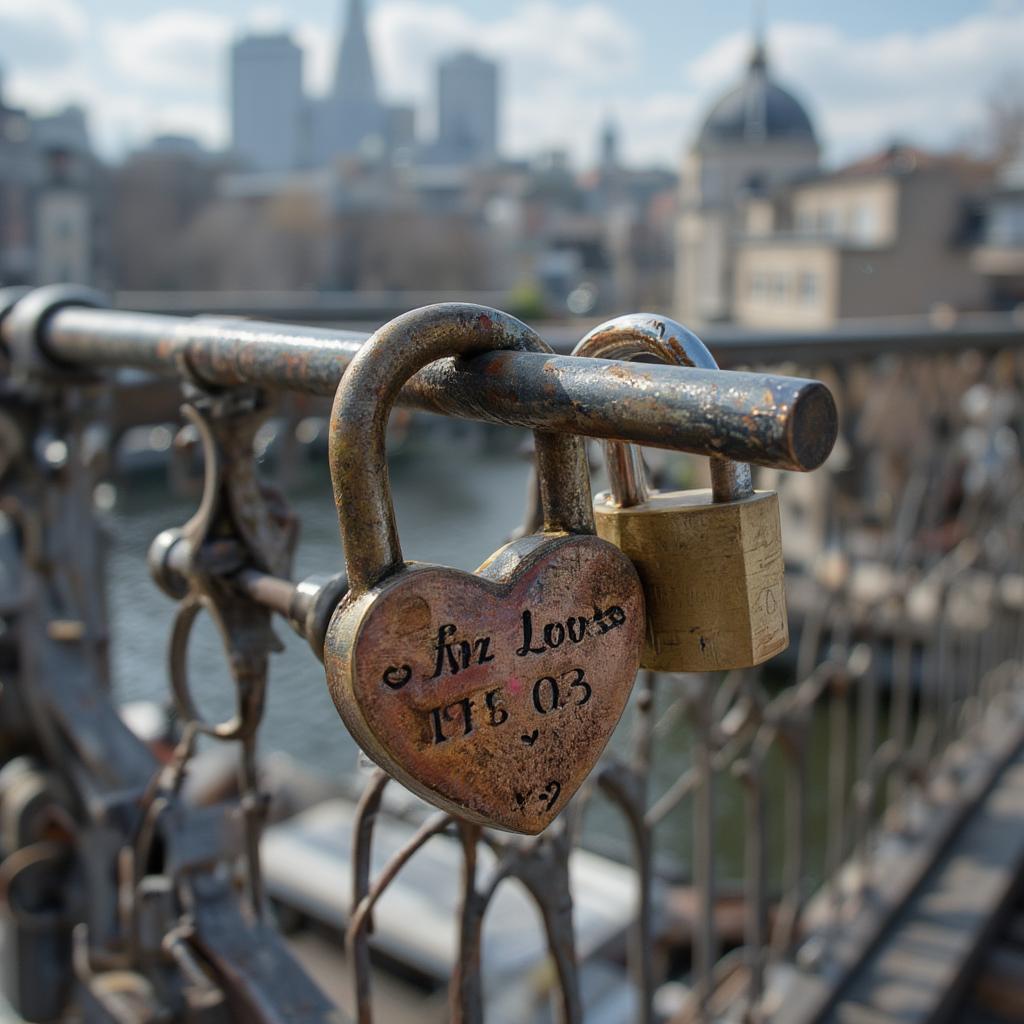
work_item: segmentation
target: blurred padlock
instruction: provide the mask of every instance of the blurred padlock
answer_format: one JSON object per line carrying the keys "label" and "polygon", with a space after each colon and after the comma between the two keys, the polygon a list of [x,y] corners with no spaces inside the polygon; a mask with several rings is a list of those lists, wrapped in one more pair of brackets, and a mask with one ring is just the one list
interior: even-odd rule
{"label": "blurred padlock", "polygon": [[[657,671],[710,671],[755,666],[785,650],[789,641],[783,581],[784,570],[778,497],[774,492],[753,492],[749,466],[711,456],[711,489],[648,494],[643,463],[639,451],[621,442],[605,442],[611,493],[599,494],[594,502],[597,534],[620,548],[635,564],[646,592],[647,630],[641,666]],[[637,313],[610,321],[592,330],[574,350],[574,355],[622,359],[650,354],[665,362],[710,369],[718,367],[707,348],[692,332],[668,319]]]}

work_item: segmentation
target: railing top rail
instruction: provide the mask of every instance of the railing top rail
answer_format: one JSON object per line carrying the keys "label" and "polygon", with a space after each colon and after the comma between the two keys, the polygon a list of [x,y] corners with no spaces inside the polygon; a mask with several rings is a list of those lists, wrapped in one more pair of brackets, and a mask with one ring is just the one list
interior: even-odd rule
{"label": "railing top rail", "polygon": [[[426,367],[402,390],[402,405],[447,415],[700,453],[717,452],[733,459],[787,470],[806,471],[818,467],[830,452],[837,433],[836,407],[827,387],[813,380],[756,373],[720,373],[716,371],[522,352],[494,352],[468,360],[443,360]],[[187,318],[63,305],[39,290],[16,303],[0,329],[9,349],[33,347],[58,366],[81,368],[132,366],[181,377],[209,387],[255,386],[325,395],[333,394],[349,362],[368,336],[362,333],[228,318]]]}
{"label": "railing top rail", "polygon": [[[935,352],[1024,346],[1024,316],[1021,311],[961,313],[941,309],[931,316],[904,315],[845,320],[833,327],[809,330],[762,330],[739,325],[709,324],[698,331],[722,366],[794,360],[850,361],[890,352]],[[368,293],[335,292],[313,293],[277,292],[122,292],[115,296],[117,308],[180,315],[243,315],[304,324],[359,326],[374,324],[411,308],[444,298],[429,294],[390,292]],[[599,321],[595,319],[541,326],[540,332],[557,352],[567,354],[583,335]],[[469,297],[471,301],[503,307],[510,296],[483,292]]]}
{"label": "railing top rail", "polygon": [[[725,367],[793,361],[804,364],[815,362],[845,363],[888,354],[896,355],[952,353],[973,349],[987,351],[1024,346],[1024,315],[1009,313],[960,314],[948,321],[922,317],[890,317],[845,321],[827,329],[804,331],[797,330],[775,331],[759,330],[733,325],[710,325],[699,331],[701,338],[714,353],[719,365]],[[569,351],[578,339],[577,329],[560,324],[544,334],[557,352]]]}

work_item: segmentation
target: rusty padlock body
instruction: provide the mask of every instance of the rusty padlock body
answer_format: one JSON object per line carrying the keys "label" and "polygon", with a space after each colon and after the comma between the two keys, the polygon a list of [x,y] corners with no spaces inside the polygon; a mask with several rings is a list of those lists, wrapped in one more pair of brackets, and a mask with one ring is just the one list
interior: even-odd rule
{"label": "rusty padlock body", "polygon": [[[646,637],[641,663],[645,669],[672,672],[721,670],[755,666],[785,650],[789,641],[783,578],[784,571],[778,498],[774,492],[753,492],[749,466],[711,457],[712,489],[648,494],[643,463],[637,448],[618,442],[604,442],[612,492],[596,496],[595,517],[598,535],[619,547],[633,561],[643,582],[646,600]],[[648,314],[637,314],[614,319],[594,329],[575,347],[574,355],[624,359],[650,354],[665,362],[710,369],[718,365],[698,337],[674,321]]]}
{"label": "rusty padlock body", "polygon": [[623,711],[637,671],[644,628],[643,594],[635,568],[617,548],[595,536],[588,472],[581,439],[566,435],[536,434],[536,455],[544,517],[543,530],[505,545],[473,573],[403,560],[388,481],[384,436],[389,413],[402,385],[422,367],[444,357],[507,349],[550,351],[540,338],[513,317],[473,304],[440,304],[401,316],[375,333],[354,358],[338,388],[331,419],[330,457],[350,589],[332,616],[323,653],[329,688],[342,719],[369,757],[421,797],[462,818],[512,831],[536,835],[557,815],[593,768]]}

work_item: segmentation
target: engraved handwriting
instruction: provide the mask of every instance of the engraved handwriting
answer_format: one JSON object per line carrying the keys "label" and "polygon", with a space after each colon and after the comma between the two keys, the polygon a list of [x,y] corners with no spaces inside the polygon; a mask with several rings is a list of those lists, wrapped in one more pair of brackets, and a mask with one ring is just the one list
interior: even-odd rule
{"label": "engraved handwriting", "polygon": [[575,702],[577,706],[581,706],[589,701],[592,695],[592,688],[588,681],[585,679],[584,670],[580,668],[575,668],[565,675],[573,675],[574,678],[570,682],[570,688],[582,690],[582,696]]}
{"label": "engraved handwriting", "polygon": [[412,673],[411,665],[403,664],[400,668],[395,666],[390,666],[384,671],[382,679],[385,684],[390,688],[394,690],[400,689],[411,679]]}
{"label": "engraved handwriting", "polygon": [[517,656],[525,656],[531,653],[542,653],[546,649],[542,646],[537,648],[532,646],[533,629],[532,612],[527,608],[522,614],[523,643],[515,652]]}
{"label": "engraved handwriting", "polygon": [[548,782],[547,786],[538,797],[538,800],[545,805],[545,810],[550,810],[557,800],[561,791],[561,784],[557,781],[553,780]]}
{"label": "engraved handwriting", "polygon": [[454,623],[445,623],[438,630],[435,648],[436,656],[434,672],[430,679],[438,678],[447,669],[453,675],[462,670],[469,668],[471,664],[484,664],[494,660],[495,656],[489,653],[491,637],[479,637],[472,641],[466,640],[453,640],[458,630]]}
{"label": "engraved handwriting", "polygon": [[595,619],[594,623],[601,635],[613,629],[622,626],[626,621],[626,616],[624,610],[619,606],[615,605],[603,611],[595,607]]}
{"label": "engraved handwriting", "polygon": [[533,706],[539,714],[547,714],[565,706],[569,701],[563,699],[563,692],[558,683],[568,681],[570,690],[577,690],[581,691],[573,703],[577,706],[581,706],[589,701],[592,695],[592,687],[585,678],[585,669],[575,668],[560,675],[557,680],[551,676],[540,677],[534,684],[532,692]]}
{"label": "engraved handwriting", "polygon": [[[533,794],[538,802],[544,805],[544,810],[550,810],[561,794],[561,782],[551,779],[539,793]],[[518,791],[514,791],[513,795],[517,808],[521,811],[525,812],[529,797]]]}
{"label": "engraved handwriting", "polygon": [[560,707],[559,700],[560,695],[557,681],[552,676],[545,676],[538,679],[534,684],[532,694],[534,707],[539,714],[546,714]]}
{"label": "engraved handwriting", "polygon": [[461,722],[463,736],[469,736],[473,729],[472,709],[475,703],[472,698],[466,697],[447,705],[433,708],[429,713],[429,717],[432,728],[432,742],[437,745],[451,738],[445,731],[444,724]]}
{"label": "engraved handwriting", "polygon": [[535,639],[535,628],[532,611],[526,608],[522,614],[522,643],[515,653],[521,657],[541,653],[559,648],[567,639],[577,645],[589,636],[599,636],[626,623],[625,611],[619,606],[615,605],[603,610],[595,606],[592,620],[582,617],[569,617],[565,623],[558,621],[548,623],[539,629],[540,639]]}
{"label": "engraved handwriting", "polygon": [[[435,707],[426,712],[429,725],[432,745],[440,744],[456,737],[468,737],[474,732],[481,720],[490,728],[500,727],[510,720],[511,712],[504,702],[503,687],[495,687],[483,692],[483,710],[487,717],[474,717],[473,710],[479,706],[472,696],[467,696],[448,704]],[[593,695],[593,689],[582,668],[573,668],[557,676],[541,676],[533,683],[531,694],[533,707],[536,713],[545,716],[571,705],[579,707],[588,703]],[[521,741],[531,748],[539,737],[539,729],[521,734]]]}
{"label": "engraved handwriting", "polygon": [[[521,623],[522,643],[514,652],[521,657],[556,650],[566,644],[579,645],[586,639],[600,636],[626,623],[626,613],[619,605],[613,605],[605,609],[594,606],[592,619],[585,616],[570,616],[563,622],[558,620],[535,626],[533,612],[528,608],[523,611]],[[495,661],[497,656],[492,652],[492,636],[480,636],[471,640],[458,638],[458,626],[454,623],[443,623],[437,630],[433,651],[433,674],[426,678],[433,680],[447,674],[456,675],[461,671]],[[412,668],[408,663],[386,667],[381,675],[383,683],[394,691],[400,690],[412,679]]]}
{"label": "engraved handwriting", "polygon": [[[457,736],[467,737],[473,732],[477,724],[472,713],[476,703],[472,697],[467,696],[451,703],[430,709],[427,714],[431,730],[431,744],[437,745]],[[484,693],[484,706],[487,712],[486,724],[490,727],[497,727],[509,720],[509,713],[501,698],[501,687],[496,687]],[[448,724],[455,724],[455,729],[445,729]],[[461,732],[457,728],[461,722]]]}
{"label": "engraved handwriting", "polygon": [[492,726],[499,726],[508,720],[509,715],[508,711],[501,702],[501,687],[488,690],[485,695],[485,704],[489,713],[489,724]]}

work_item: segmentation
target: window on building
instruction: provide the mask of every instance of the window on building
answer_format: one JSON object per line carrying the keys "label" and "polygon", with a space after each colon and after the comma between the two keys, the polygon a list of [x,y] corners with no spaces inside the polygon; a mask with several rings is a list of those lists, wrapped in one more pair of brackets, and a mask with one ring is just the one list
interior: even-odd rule
{"label": "window on building", "polygon": [[799,301],[805,305],[813,305],[817,302],[818,286],[818,275],[812,272],[805,271],[799,274],[798,283],[798,293]]}
{"label": "window on building", "polygon": [[827,237],[834,237],[838,235],[840,231],[840,218],[837,210],[833,208],[824,208],[819,213],[819,222],[820,234]]}
{"label": "window on building", "polygon": [[860,243],[867,244],[874,241],[878,232],[878,219],[876,206],[869,202],[862,202],[856,206],[852,212],[850,228],[850,234],[853,240]]}
{"label": "window on building", "polygon": [[816,225],[814,212],[803,208],[798,211],[795,224],[797,233],[807,235],[812,235],[816,233]]}
{"label": "window on building", "polygon": [[1009,201],[993,205],[986,234],[988,243],[993,245],[1012,246],[1024,245],[1024,203]]}

